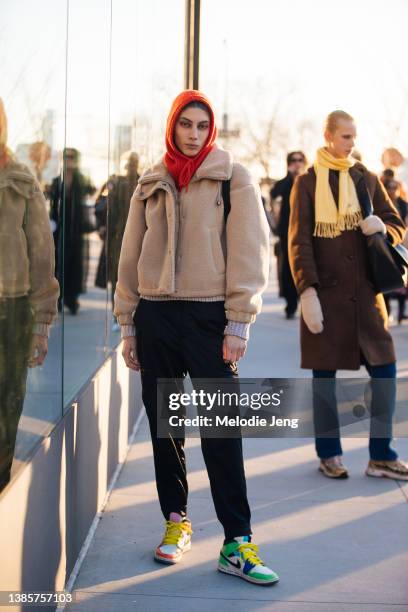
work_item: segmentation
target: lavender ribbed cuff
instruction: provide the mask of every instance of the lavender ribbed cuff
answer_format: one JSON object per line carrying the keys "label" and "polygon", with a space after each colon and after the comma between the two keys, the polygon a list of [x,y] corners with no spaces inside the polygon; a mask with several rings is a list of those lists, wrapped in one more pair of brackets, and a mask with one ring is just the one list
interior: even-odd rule
{"label": "lavender ribbed cuff", "polygon": [[135,326],[133,325],[121,325],[121,338],[123,339],[129,337],[135,336],[136,334]]}
{"label": "lavender ribbed cuff", "polygon": [[237,336],[248,341],[249,337],[249,333],[250,323],[245,323],[234,321],[229,320],[227,325],[224,331],[224,335],[232,335]]}
{"label": "lavender ribbed cuff", "polygon": [[46,323],[35,323],[33,327],[33,333],[38,335],[47,337],[48,339],[49,335],[50,325]]}

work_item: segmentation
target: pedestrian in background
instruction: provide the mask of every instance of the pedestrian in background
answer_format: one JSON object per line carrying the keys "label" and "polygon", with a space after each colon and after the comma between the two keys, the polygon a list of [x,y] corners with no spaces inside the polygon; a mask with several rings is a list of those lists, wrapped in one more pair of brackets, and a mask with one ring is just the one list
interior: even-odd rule
{"label": "pedestrian in background", "polygon": [[57,176],[53,181],[49,192],[51,202],[50,217],[54,225],[54,237],[56,252],[56,271],[60,285],[64,287],[64,303],[72,315],[76,315],[79,308],[79,295],[86,292],[86,283],[88,271],[89,255],[89,246],[86,234],[90,233],[95,229],[89,209],[86,204],[86,198],[95,192],[95,188],[80,170],[80,154],[78,150],[73,148],[65,148],[63,154],[64,169],[63,178]]}
{"label": "pedestrian in background", "polygon": [[[405,235],[405,226],[377,176],[351,158],[356,136],[356,127],[353,118],[343,111],[334,111],[328,115],[324,132],[326,146],[318,149],[315,164],[303,175],[298,177],[292,190],[289,238],[289,254],[292,271],[301,302],[301,368],[313,369],[313,406],[317,456],[321,459],[319,469],[329,478],[345,478],[349,475],[343,463],[335,387],[336,370],[358,370],[363,363],[372,379],[371,424],[369,447],[370,459],[365,473],[370,476],[408,480],[408,469],[391,446],[392,436],[392,421],[396,398],[396,360],[392,337],[387,328],[387,314],[382,294],[376,294],[370,279],[366,250],[366,237],[377,232],[386,233],[394,245],[401,242]],[[369,189],[375,213],[363,219],[358,194],[361,189]],[[381,435],[378,435],[378,418],[382,419]]]}
{"label": "pedestrian in background", "polygon": [[[384,186],[392,202],[398,211],[401,218],[406,225],[406,221],[408,210],[408,204],[401,196],[401,183],[393,178],[384,179],[383,181]],[[404,287],[383,295],[384,297],[388,314],[391,315],[391,307],[390,300],[395,299],[398,304],[398,313],[397,318],[399,325],[406,317],[405,310],[407,295],[407,288]]]}
{"label": "pedestrian in background", "polygon": [[287,156],[287,175],[282,179],[276,182],[270,192],[271,200],[275,200],[279,197],[281,202],[275,232],[279,239],[279,243],[276,247],[275,253],[277,254],[278,264],[279,296],[286,300],[285,314],[287,319],[293,319],[297,310],[298,300],[297,291],[293,281],[292,275],[289,263],[288,248],[288,238],[290,207],[290,195],[295,178],[304,172],[306,167],[307,162],[305,154],[301,151],[292,151]]}
{"label": "pedestrian in background", "polygon": [[[109,281],[111,285],[112,311],[114,307],[114,296],[116,288],[119,260],[122,241],[130,206],[130,201],[140,177],[138,172],[139,160],[138,153],[131,151],[127,151],[121,155],[121,164],[124,174],[114,175],[102,186],[96,199],[95,210],[99,235],[103,243],[99,259],[95,285],[102,288],[106,288]],[[120,327],[113,315],[112,331],[119,331]]]}

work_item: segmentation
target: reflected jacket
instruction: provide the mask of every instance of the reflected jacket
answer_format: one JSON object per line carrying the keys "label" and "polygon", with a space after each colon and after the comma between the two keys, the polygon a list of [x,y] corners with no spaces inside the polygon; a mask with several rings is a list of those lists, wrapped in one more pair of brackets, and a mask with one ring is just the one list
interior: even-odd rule
{"label": "reflected jacket", "polygon": [[54,274],[54,246],[44,197],[36,180],[27,167],[15,161],[11,160],[6,166],[0,169],[0,298],[13,298],[28,296],[30,304],[34,312],[34,322],[50,324],[57,310],[57,300],[59,293],[59,286]]}
{"label": "reflected jacket", "polygon": [[[188,190],[178,191],[171,175],[161,161],[141,177],[132,198],[121,250],[115,299],[115,313],[121,325],[133,324],[132,315],[141,296],[159,299],[225,299],[226,316],[231,322],[252,323],[261,309],[263,292],[267,284],[269,265],[269,230],[262,204],[259,187],[242,165],[233,162],[231,154],[216,146],[204,160],[189,183]],[[230,198],[231,208],[225,225],[221,183],[230,179]]]}

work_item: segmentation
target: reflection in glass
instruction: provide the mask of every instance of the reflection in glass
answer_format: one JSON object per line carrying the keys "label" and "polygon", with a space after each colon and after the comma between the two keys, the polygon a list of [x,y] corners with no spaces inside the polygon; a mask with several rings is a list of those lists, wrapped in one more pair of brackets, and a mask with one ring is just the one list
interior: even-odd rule
{"label": "reflection in glass", "polygon": [[[121,166],[126,174],[112,175],[107,183],[102,188],[96,202],[96,213],[99,235],[103,243],[95,282],[96,286],[106,288],[109,281],[111,284],[111,301],[113,310],[113,297],[116,289],[118,265],[122,240],[130,205],[130,200],[139,179],[138,167],[140,158],[136,152],[128,151],[121,156]],[[119,331],[119,324],[114,319],[112,327],[112,331]]]}
{"label": "reflection in glass", "polygon": [[17,161],[7,146],[7,120],[3,103],[0,99],[0,313],[0,491],[9,482],[10,478],[19,421],[23,408],[26,391],[27,369],[42,365],[48,350],[49,326],[57,311],[56,305],[59,292],[58,283],[54,276],[54,250],[44,196],[38,183],[27,167]]}
{"label": "reflection in glass", "polygon": [[[94,229],[85,201],[87,196],[92,194],[95,190],[94,185],[80,172],[80,154],[75,148],[65,148],[64,153],[64,178],[57,177],[53,180],[50,191],[51,207],[51,220],[53,220],[57,277],[63,289],[64,295],[64,303],[72,315],[76,315],[79,307],[79,295],[86,292],[86,283],[89,260],[89,245],[85,235]],[[61,301],[58,307],[61,311]]]}
{"label": "reflection in glass", "polygon": [[[43,0],[41,4],[25,2],[25,23],[21,22],[21,4],[7,0],[0,10],[5,25],[0,52],[2,63],[2,90],[9,114],[9,144],[18,159],[28,167],[47,196],[48,218],[53,228],[57,276],[61,284],[60,311],[51,330],[48,357],[42,366],[28,371],[24,409],[19,425],[13,469],[21,462],[28,460],[33,449],[61,417],[63,407],[68,410],[81,388],[105,361],[109,351],[121,341],[111,311],[111,297],[115,289],[118,255],[131,195],[138,177],[137,156],[142,171],[160,154],[163,146],[162,134],[169,102],[182,85],[184,49],[184,0],[175,0],[171,3],[155,0],[147,3],[141,0]],[[97,209],[99,232],[93,231],[94,214],[93,185],[99,190],[101,210]],[[165,64],[150,34],[152,27],[167,51]],[[46,37],[37,37],[44,24],[53,24]],[[136,152],[127,169],[123,165],[130,161],[126,151]],[[77,170],[83,178],[76,184]],[[75,159],[63,159],[64,152]]]}

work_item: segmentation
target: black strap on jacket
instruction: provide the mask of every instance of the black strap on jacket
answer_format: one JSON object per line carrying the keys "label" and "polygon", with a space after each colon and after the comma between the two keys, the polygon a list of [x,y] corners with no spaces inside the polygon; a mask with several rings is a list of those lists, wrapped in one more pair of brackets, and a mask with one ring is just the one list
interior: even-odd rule
{"label": "black strap on jacket", "polygon": [[222,197],[224,205],[224,220],[226,224],[227,220],[231,208],[230,195],[230,180],[224,180],[226,181],[222,181]]}

